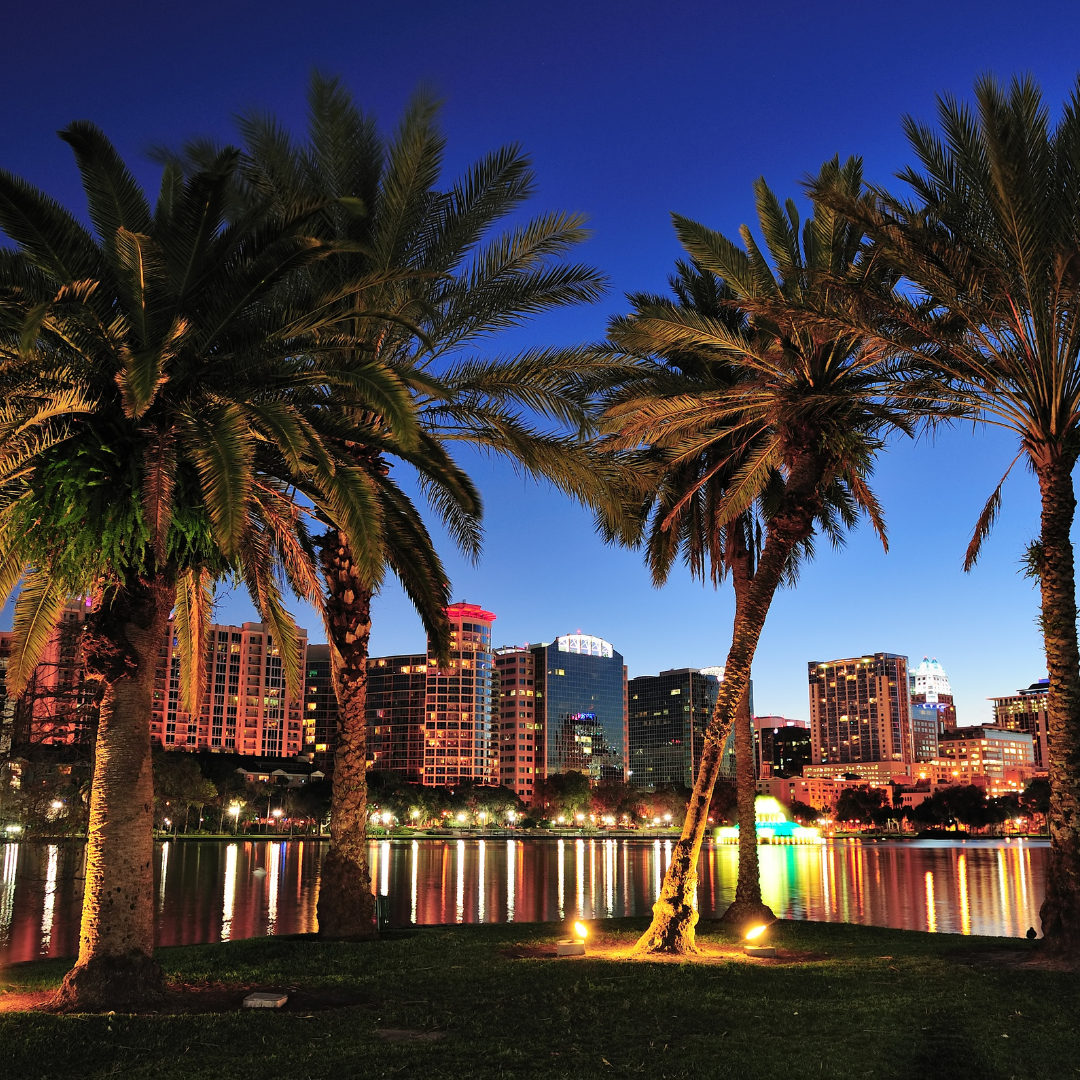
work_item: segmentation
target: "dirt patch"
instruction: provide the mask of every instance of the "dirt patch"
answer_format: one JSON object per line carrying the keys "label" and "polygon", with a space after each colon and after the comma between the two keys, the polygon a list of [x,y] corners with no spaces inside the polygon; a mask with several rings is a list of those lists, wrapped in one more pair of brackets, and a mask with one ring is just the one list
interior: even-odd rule
{"label": "dirt patch", "polygon": [[[290,986],[269,986],[262,984],[231,984],[204,982],[167,985],[162,1001],[138,1012],[148,1014],[175,1015],[241,1012],[243,999],[252,992],[273,992],[289,995],[285,1006],[275,1010],[246,1010],[242,1011],[302,1014],[367,1005],[366,997],[338,989],[328,990]],[[17,992],[0,992],[0,1012],[31,1011],[48,1011],[52,991]]]}
{"label": "dirt patch", "polygon": [[588,944],[586,957],[558,957],[555,945],[518,945],[505,947],[501,952],[507,959],[557,959],[561,961],[578,962],[585,960],[598,960],[623,962],[716,964],[733,962],[767,966],[821,962],[829,958],[826,953],[777,949],[777,956],[769,958],[756,958],[747,956],[740,946],[699,943],[699,953],[684,955],[653,954],[646,956],[633,955],[631,944],[608,944],[600,942]]}

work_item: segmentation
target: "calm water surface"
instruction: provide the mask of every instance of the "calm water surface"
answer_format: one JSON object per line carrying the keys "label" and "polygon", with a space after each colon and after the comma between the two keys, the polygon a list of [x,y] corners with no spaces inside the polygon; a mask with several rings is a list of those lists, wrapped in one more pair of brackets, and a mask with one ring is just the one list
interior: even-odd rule
{"label": "calm water surface", "polygon": [[[859,923],[952,933],[1019,936],[1037,922],[1043,896],[1047,845],[1041,841],[894,842],[833,841],[821,846],[760,847],[763,898],[781,917]],[[587,919],[645,914],[655,899],[670,856],[671,840],[607,839],[484,840],[448,839],[378,841],[369,846],[374,889],[389,898],[393,925],[553,920],[580,916]],[[155,884],[158,945],[170,945],[315,931],[317,890],[325,842],[239,841],[231,843],[184,841],[158,845]],[[84,850],[82,844],[0,844],[0,964],[77,953]],[[733,897],[737,873],[737,849],[707,842],[702,854],[698,900],[703,917],[721,913]]]}

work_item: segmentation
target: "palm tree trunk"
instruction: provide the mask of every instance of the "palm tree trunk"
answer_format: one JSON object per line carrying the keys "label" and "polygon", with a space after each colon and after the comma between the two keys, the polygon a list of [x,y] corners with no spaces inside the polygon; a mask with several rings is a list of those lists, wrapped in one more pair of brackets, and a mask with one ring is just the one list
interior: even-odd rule
{"label": "palm tree trunk", "polygon": [[[763,902],[761,894],[756,819],[756,805],[758,772],[755,751],[749,689],[748,685],[740,700],[735,719],[735,745],[737,812],[739,828],[739,848],[738,873],[735,898],[719,921],[740,933],[754,925],[774,921],[775,915]],[[743,521],[738,532],[731,530],[741,540],[732,563],[732,576],[736,600],[736,620],[747,602],[753,581],[752,562],[746,539],[746,529]]]}
{"label": "palm tree trunk", "polygon": [[73,1011],[129,1011],[155,1001],[161,991],[161,970],[153,959],[154,933],[153,878],[153,782],[151,762],[150,720],[155,672],[175,597],[175,585],[170,574],[161,574],[148,579],[136,579],[106,590],[99,606],[87,622],[84,651],[87,672],[104,682],[91,791],[79,955],[75,967],[67,974],[52,1004],[56,1008]]}
{"label": "palm tree trunk", "polygon": [[367,661],[371,625],[370,608],[372,593],[358,574],[346,536],[340,532],[327,535],[322,550],[323,571],[327,584],[327,622],[331,645],[333,682],[338,705],[338,727],[331,800],[330,847],[322,866],[317,912],[320,935],[336,938],[369,938],[374,936],[374,899],[367,859],[366,718]]}
{"label": "palm tree trunk", "polygon": [[1042,499],[1040,576],[1044,641],[1049,677],[1048,723],[1050,802],[1048,820],[1051,842],[1045,898],[1040,914],[1045,942],[1051,951],[1076,958],[1080,953],[1080,652],[1077,638],[1074,557],[1070,535],[1076,504],[1071,474],[1073,462],[1056,460],[1037,468]]}
{"label": "palm tree trunk", "polygon": [[696,902],[697,866],[708,817],[709,806],[721,764],[722,749],[736,717],[742,697],[747,693],[753,657],[773,598],[796,546],[811,534],[820,505],[817,493],[823,470],[820,457],[811,450],[801,452],[792,467],[782,505],[769,524],[767,541],[743,609],[737,610],[730,649],[725,664],[725,675],[704,741],[702,759],[680,837],[676,845],[655,907],[651,925],[635,946],[636,954],[696,952],[695,931],[698,915]]}

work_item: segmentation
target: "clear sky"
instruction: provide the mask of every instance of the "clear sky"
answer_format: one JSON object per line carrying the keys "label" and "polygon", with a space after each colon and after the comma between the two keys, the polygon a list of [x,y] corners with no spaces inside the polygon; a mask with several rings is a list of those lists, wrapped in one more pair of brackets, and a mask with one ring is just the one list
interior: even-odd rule
{"label": "clear sky", "polygon": [[[151,145],[205,132],[228,138],[232,113],[249,105],[265,106],[299,129],[307,75],[314,66],[342,75],[363,105],[390,127],[418,83],[433,85],[444,98],[450,175],[499,144],[517,140],[534,158],[541,190],[533,206],[587,212],[594,236],[580,253],[610,276],[611,291],[601,303],[537,321],[503,345],[575,342],[599,337],[628,290],[661,290],[678,252],[668,215],[675,210],[731,234],[752,216],[751,183],[761,174],[781,193],[796,195],[798,179],[835,153],[863,155],[869,178],[886,183],[907,158],[899,120],[906,111],[930,119],[937,92],[966,95],[979,72],[1032,72],[1054,106],[1068,93],[1080,67],[1080,10],[1075,3],[923,0],[899,4],[816,2],[731,3],[461,0],[297,4],[278,1],[39,3],[7,6],[0,80],[0,162],[81,211],[82,199],[70,153],[53,133],[76,117],[97,121],[132,163]],[[930,444],[896,446],[882,458],[875,483],[891,524],[891,550],[887,557],[864,527],[840,554],[823,550],[798,587],[775,602],[754,668],[756,711],[806,717],[806,662],[883,650],[939,658],[953,682],[961,724],[990,719],[985,698],[1024,686],[1045,674],[1036,624],[1037,594],[1018,572],[1018,557],[1037,531],[1038,496],[1031,476],[1017,472],[1006,487],[1004,513],[974,574],[963,575],[960,560],[980,508],[1015,452],[1009,437],[966,430],[949,431]],[[577,628],[612,640],[635,676],[674,666],[722,664],[730,635],[732,599],[677,574],[661,593],[652,588],[636,553],[606,549],[594,535],[589,516],[496,462],[472,461],[486,504],[486,551],[480,567],[465,566],[443,545],[457,596],[495,611],[497,643],[541,641]],[[389,587],[375,602],[374,653],[422,649],[421,625],[397,588]],[[219,608],[222,622],[253,618],[245,597],[228,597]],[[143,161],[139,172],[152,187],[156,170]]]}

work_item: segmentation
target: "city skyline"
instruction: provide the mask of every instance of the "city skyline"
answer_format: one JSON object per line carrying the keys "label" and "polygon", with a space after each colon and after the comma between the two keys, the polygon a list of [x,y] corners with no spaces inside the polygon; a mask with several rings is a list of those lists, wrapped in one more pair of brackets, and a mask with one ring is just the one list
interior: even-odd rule
{"label": "city skyline", "polygon": [[[564,208],[589,214],[592,239],[577,253],[612,279],[604,300],[538,320],[491,341],[492,354],[527,346],[598,339],[631,290],[662,290],[680,252],[669,221],[674,210],[728,233],[753,218],[752,182],[760,174],[783,196],[800,197],[799,179],[836,153],[864,155],[868,180],[886,184],[910,158],[899,123],[906,112],[930,121],[938,92],[967,98],[979,73],[1032,73],[1055,111],[1077,75],[1073,42],[1080,15],[1070,4],[1038,3],[1039,16],[1017,24],[1005,3],[918,8],[901,26],[886,8],[851,17],[846,4],[820,4],[812,19],[796,4],[765,10],[686,4],[670,20],[651,17],[647,6],[632,4],[611,20],[602,5],[550,3],[526,9],[472,2],[456,9],[426,4],[365,11],[331,0],[317,19],[298,22],[272,1],[252,21],[245,10],[213,8],[218,33],[209,39],[195,29],[211,9],[197,1],[182,22],[153,11],[134,21],[117,11],[71,10],[50,29],[50,53],[17,49],[0,75],[0,83],[21,106],[0,118],[4,165],[81,213],[83,200],[68,152],[53,133],[78,116],[101,124],[152,190],[159,170],[142,156],[147,147],[205,133],[227,141],[235,112],[251,105],[275,110],[294,130],[303,126],[303,90],[313,66],[339,74],[389,130],[422,80],[444,98],[448,182],[480,155],[517,140],[534,159],[539,189],[527,212]],[[882,651],[939,658],[950,674],[961,725],[991,720],[991,697],[1014,693],[1045,675],[1035,591],[1019,574],[1022,551],[1038,531],[1038,501],[1033,477],[1017,469],[1005,487],[1003,512],[972,575],[959,567],[980,509],[1016,451],[1006,435],[960,428],[939,432],[935,441],[896,446],[882,457],[874,483],[891,531],[887,557],[864,525],[839,555],[823,545],[796,589],[777,596],[753,669],[760,711],[806,719],[804,664],[812,658]],[[638,553],[606,549],[593,532],[591,516],[554,493],[525,482],[508,466],[463,453],[486,502],[487,547],[478,568],[459,557],[436,529],[456,599],[480,600],[503,615],[499,645],[580,628],[619,644],[632,676],[673,668],[724,663],[731,624],[732,596],[694,584],[679,570],[662,593],[653,590]],[[396,585],[376,599],[372,649],[379,656],[411,652],[425,640],[419,621]],[[766,81],[758,78],[759,57],[730,45],[769,33],[774,18],[799,29],[775,44],[781,58]],[[841,64],[807,68],[802,59],[815,42],[841,56],[876,55],[873,73],[854,80]],[[29,6],[10,13],[12,40],[34,40],[41,15]],[[251,607],[229,598],[215,616],[224,624],[251,621]],[[83,60],[125,48],[131,64],[109,67]],[[512,79],[488,58],[512,54],[527,77]],[[297,620],[318,638],[317,621],[296,604]],[[934,34],[920,33],[919,12],[933,13]],[[641,153],[643,168],[626,168],[627,146]],[[156,31],[157,49],[138,48],[140,35]],[[324,18],[340,29],[331,39],[322,30]]]}

